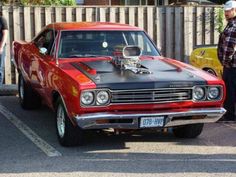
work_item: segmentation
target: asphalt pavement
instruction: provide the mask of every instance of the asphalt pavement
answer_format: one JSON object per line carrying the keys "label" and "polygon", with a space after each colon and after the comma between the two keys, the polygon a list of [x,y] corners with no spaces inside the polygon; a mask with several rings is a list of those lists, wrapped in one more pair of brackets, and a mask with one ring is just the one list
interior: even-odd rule
{"label": "asphalt pavement", "polygon": [[61,147],[57,140],[54,113],[45,106],[35,110],[23,110],[19,103],[19,98],[16,96],[0,96],[0,177],[73,177],[77,176],[94,177],[100,176],[105,177],[116,176],[133,177],[173,177],[196,177],[201,176],[208,177],[236,177],[236,124],[214,123],[205,125],[202,133],[197,139],[185,139],[177,138],[170,132],[162,132],[155,130],[147,130],[122,133],[118,135],[109,131],[95,132],[87,132],[85,146],[69,147]]}

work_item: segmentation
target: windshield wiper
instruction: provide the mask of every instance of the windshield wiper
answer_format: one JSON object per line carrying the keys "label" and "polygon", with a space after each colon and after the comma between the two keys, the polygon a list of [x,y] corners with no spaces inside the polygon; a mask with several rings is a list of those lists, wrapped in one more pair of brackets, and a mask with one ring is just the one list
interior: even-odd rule
{"label": "windshield wiper", "polygon": [[98,57],[109,57],[109,58],[112,56],[103,55],[99,55],[85,54],[84,55],[78,54],[73,54],[75,55],[71,55],[67,58],[82,58],[89,57],[93,58]]}
{"label": "windshield wiper", "polygon": [[69,58],[78,58],[91,57],[96,57],[96,55],[84,54],[86,55],[76,54],[72,54],[74,55],[69,55]]}

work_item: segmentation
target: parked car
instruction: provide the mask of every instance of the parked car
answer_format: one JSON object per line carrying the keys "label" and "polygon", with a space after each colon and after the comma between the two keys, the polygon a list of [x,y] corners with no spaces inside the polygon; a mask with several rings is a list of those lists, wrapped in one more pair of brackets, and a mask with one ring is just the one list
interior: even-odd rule
{"label": "parked car", "polygon": [[128,129],[145,129],[173,127],[173,133],[176,137],[187,138],[196,138],[202,131],[204,123],[215,122],[226,112],[222,106],[225,96],[225,87],[223,81],[201,70],[176,60],[162,57],[153,42],[142,29],[123,24],[103,23],[56,23],[47,25],[31,42],[13,41],[13,54],[16,67],[19,73],[18,85],[20,105],[25,109],[38,108],[42,102],[55,111],[55,122],[60,145],[67,146],[82,144],[86,130],[111,129],[117,130]]}
{"label": "parked car", "polygon": [[223,69],[223,68],[218,58],[217,53],[217,46],[215,45],[204,45],[202,46],[197,46],[196,49],[194,49],[190,56],[190,61],[189,59],[190,64],[216,76],[220,78],[222,77]]}
{"label": "parked car", "polygon": [[192,5],[196,6],[194,5],[200,5],[202,6],[205,5],[203,6],[208,5],[219,5],[220,3],[215,0],[183,0],[181,1],[175,1],[170,4],[171,5]]}

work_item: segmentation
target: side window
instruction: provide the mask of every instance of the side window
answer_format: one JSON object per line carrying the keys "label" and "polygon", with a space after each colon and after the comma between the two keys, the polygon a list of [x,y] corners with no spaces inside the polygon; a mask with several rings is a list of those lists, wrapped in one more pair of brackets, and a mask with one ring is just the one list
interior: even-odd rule
{"label": "side window", "polygon": [[47,30],[45,31],[38,36],[34,41],[34,42],[38,48],[42,48],[43,47],[47,49],[47,54],[50,54],[51,52],[54,41],[56,34],[56,32],[52,30]]}

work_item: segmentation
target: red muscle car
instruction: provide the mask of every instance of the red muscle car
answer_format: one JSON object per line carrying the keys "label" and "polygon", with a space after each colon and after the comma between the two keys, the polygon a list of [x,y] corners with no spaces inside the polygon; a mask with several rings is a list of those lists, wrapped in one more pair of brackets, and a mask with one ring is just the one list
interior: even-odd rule
{"label": "red muscle car", "polygon": [[81,144],[84,138],[84,133],[89,129],[112,129],[117,130],[157,128],[162,129],[173,126],[173,132],[176,137],[189,138],[196,138],[202,131],[204,123],[215,122],[226,112],[222,106],[225,96],[225,87],[223,81],[201,70],[179,61],[162,57],[153,42],[142,29],[123,24],[105,23],[82,23],[56,23],[47,25],[31,42],[13,41],[13,53],[15,65],[19,73],[18,85],[20,105],[25,109],[37,108],[43,103],[55,110],[57,133],[60,144],[66,146]]}

